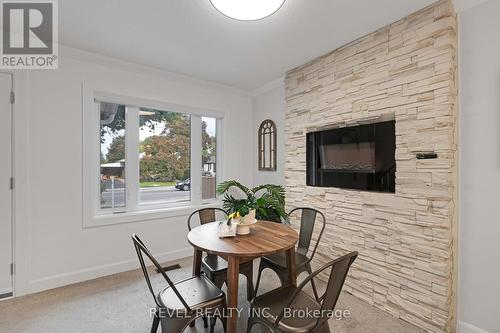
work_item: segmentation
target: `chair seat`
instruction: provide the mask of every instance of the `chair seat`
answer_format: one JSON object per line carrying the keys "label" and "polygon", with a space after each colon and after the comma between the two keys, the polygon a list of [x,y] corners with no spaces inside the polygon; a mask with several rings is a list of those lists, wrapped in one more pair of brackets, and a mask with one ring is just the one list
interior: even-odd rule
{"label": "chair seat", "polygon": [[[192,310],[209,307],[213,307],[225,303],[225,294],[208,279],[203,275],[199,275],[185,280],[175,284],[175,286],[185,301]],[[164,308],[175,310],[181,312],[185,309],[177,296],[171,288],[167,287],[160,292],[158,296],[158,303]]]}
{"label": "chair seat", "polygon": [[[293,286],[287,286],[276,289],[257,297],[251,302],[254,309],[262,311],[266,315],[261,317],[272,325],[283,310],[288,304],[297,288]],[[284,332],[303,333],[310,332],[317,322],[317,318],[312,318],[312,316],[304,316],[304,318],[299,318],[293,315],[289,316],[283,317],[278,326],[280,330]],[[289,308],[293,310],[301,310],[313,311],[320,310],[321,306],[305,292],[300,291]]]}
{"label": "chair seat", "polygon": [[[213,273],[217,274],[227,270],[228,266],[228,265],[227,261],[217,255],[209,254],[202,259],[202,264],[207,268]],[[250,265],[251,261],[247,261],[240,264],[240,272],[242,267],[246,265]]]}
{"label": "chair seat", "polygon": [[202,265],[209,269],[211,272],[216,273],[221,272],[228,269],[228,265],[227,261],[217,255],[209,254],[202,259]]}
{"label": "chair seat", "polygon": [[[262,257],[263,260],[267,261],[275,266],[282,267],[280,268],[287,269],[286,259],[286,255],[285,252],[276,252],[278,253],[273,253],[273,254]],[[306,264],[309,259],[304,255],[296,252],[295,255],[296,267],[299,268]]]}

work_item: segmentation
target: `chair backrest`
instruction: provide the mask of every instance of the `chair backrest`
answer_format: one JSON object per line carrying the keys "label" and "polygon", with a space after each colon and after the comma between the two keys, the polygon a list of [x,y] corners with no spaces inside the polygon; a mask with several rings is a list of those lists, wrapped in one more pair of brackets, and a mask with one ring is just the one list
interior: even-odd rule
{"label": "chair backrest", "polygon": [[157,270],[161,273],[163,277],[179,299],[188,312],[192,311],[177,289],[174,284],[167,275],[161,266],[158,262],[153,256],[147,248],[142,241],[137,235],[133,234],[132,238],[137,255],[147,284],[157,306],[161,307],[158,301],[154,290],[152,286],[146,264],[145,265],[144,255],[153,263]]}
{"label": "chair backrest", "polygon": [[285,313],[285,309],[290,308],[295,301],[297,296],[302,290],[306,284],[311,283],[314,278],[321,273],[329,268],[331,268],[325,292],[320,298],[320,302],[321,308],[320,315],[317,319],[315,328],[319,328],[329,320],[337,302],[350,267],[356,258],[358,254],[357,252],[352,252],[339,258],[332,260],[305,278],[297,288],[288,303],[283,309],[275,321],[275,325],[279,325],[280,321],[284,318]]}
{"label": "chair backrest", "polygon": [[220,208],[205,208],[197,210],[190,214],[188,218],[188,228],[190,232],[195,226],[193,221],[195,216],[198,216],[200,225],[207,223],[215,222],[215,221],[226,218],[226,211]]}
{"label": "chair backrest", "polygon": [[325,228],[326,223],[326,219],[323,213],[313,208],[300,207],[294,209],[289,212],[288,216],[290,217],[296,212],[300,211],[301,215],[300,220],[300,225],[299,238],[297,247],[296,252],[307,256],[311,245],[313,233],[315,228],[316,224],[319,223],[321,228],[319,233],[314,247],[309,258],[313,258]]}
{"label": "chair backrest", "polygon": [[321,312],[322,316],[318,320],[317,327],[319,327],[330,318],[328,313],[334,310],[350,267],[357,257],[358,253],[356,252],[352,252],[330,262],[317,272],[319,272],[331,266],[330,274],[325,292],[321,298]]}

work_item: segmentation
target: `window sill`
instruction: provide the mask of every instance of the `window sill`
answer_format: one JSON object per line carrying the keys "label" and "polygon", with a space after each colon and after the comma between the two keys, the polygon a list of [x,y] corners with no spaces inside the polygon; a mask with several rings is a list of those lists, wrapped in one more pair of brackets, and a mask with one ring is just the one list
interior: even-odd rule
{"label": "window sill", "polygon": [[184,216],[186,217],[194,211],[202,208],[219,207],[223,204],[220,200],[215,200],[208,202],[204,202],[198,205],[194,205],[188,204],[180,206],[134,211],[119,213],[114,213],[95,215],[89,219],[83,221],[83,227],[84,229],[128,223],[141,222]]}

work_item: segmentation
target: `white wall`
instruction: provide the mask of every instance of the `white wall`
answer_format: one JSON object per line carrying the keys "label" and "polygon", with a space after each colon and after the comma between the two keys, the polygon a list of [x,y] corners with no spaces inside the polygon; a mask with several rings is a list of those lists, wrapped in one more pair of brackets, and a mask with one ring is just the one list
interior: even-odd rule
{"label": "white wall", "polygon": [[186,240],[186,215],[159,220],[130,223],[86,229],[82,228],[82,168],[86,168],[88,161],[82,160],[82,82],[102,90],[189,106],[225,111],[226,131],[223,135],[223,177],[238,179],[245,183],[252,183],[253,171],[251,167],[240,167],[253,164],[252,156],[241,147],[250,147],[253,139],[252,128],[241,124],[252,123],[252,103],[250,94],[217,85],[162,72],[105,58],[63,49],[60,56],[60,68],[56,70],[34,70],[21,77],[18,87],[26,105],[19,107],[17,129],[16,161],[25,177],[19,179],[16,197],[16,208],[19,213],[16,222],[18,244],[24,244],[15,257],[19,268],[16,277],[16,294],[20,295],[133,268],[138,266],[130,237],[132,233],[140,234],[162,261],[191,255],[192,251]]}
{"label": "white wall", "polygon": [[482,329],[492,333],[500,331],[500,217],[499,213],[500,197],[500,37],[500,0],[491,0],[461,13],[459,18],[460,28],[461,71],[460,76],[461,93],[460,108],[460,200],[459,279],[459,322],[460,332],[484,332],[477,329]]}
{"label": "white wall", "polygon": [[[285,151],[284,132],[286,107],[284,81],[281,79],[272,83],[273,87],[266,88],[261,92],[254,95],[253,100],[253,157],[254,155],[253,173],[254,185],[264,184],[268,183],[284,185],[284,162]],[[277,127],[277,171],[258,171],[258,130],[261,123],[266,119],[270,119],[274,121]]]}

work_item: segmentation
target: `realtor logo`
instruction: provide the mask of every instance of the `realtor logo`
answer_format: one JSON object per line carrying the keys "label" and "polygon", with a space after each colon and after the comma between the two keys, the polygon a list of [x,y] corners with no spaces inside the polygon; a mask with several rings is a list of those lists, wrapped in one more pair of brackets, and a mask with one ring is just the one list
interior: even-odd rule
{"label": "realtor logo", "polygon": [[1,16],[2,21],[1,44],[0,56],[1,56],[0,68],[9,69],[54,69],[58,67],[57,20],[57,0],[47,0],[43,1],[35,0],[29,1],[1,0]]}

